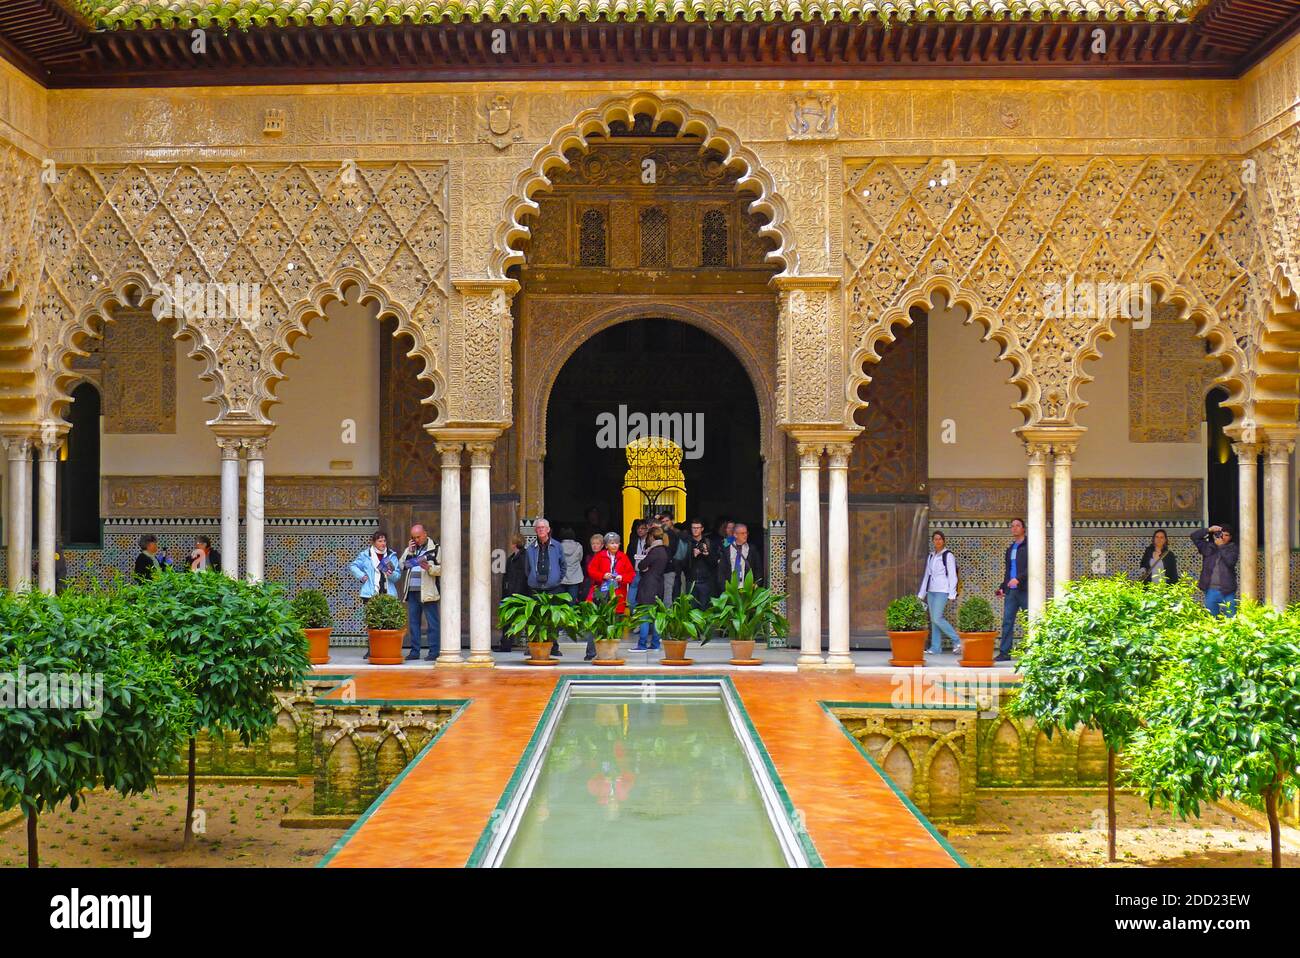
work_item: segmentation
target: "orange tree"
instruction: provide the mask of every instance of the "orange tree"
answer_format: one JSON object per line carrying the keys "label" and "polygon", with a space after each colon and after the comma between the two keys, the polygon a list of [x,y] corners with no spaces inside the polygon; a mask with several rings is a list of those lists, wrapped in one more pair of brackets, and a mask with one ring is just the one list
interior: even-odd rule
{"label": "orange tree", "polygon": [[1141,703],[1141,722],[1127,752],[1132,780],[1151,800],[1182,815],[1198,815],[1200,803],[1225,798],[1262,805],[1268,816],[1274,868],[1282,865],[1278,803],[1295,794],[1300,763],[1300,607],[1282,612],[1248,602],[1232,618],[1206,617],[1186,625],[1174,635],[1173,655]]}

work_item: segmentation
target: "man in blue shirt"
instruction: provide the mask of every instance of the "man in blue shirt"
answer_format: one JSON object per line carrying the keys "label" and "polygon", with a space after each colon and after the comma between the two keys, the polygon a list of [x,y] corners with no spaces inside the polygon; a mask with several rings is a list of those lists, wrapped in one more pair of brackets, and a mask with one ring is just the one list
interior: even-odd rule
{"label": "man in blue shirt", "polygon": [[997,592],[1004,602],[1000,646],[996,661],[1010,661],[1017,614],[1028,606],[1028,571],[1026,531],[1023,519],[1015,518],[1010,525],[1013,540],[1004,553],[1004,578]]}
{"label": "man in blue shirt", "polygon": [[[534,594],[545,592],[556,593],[567,591],[562,583],[564,566],[562,545],[553,538],[549,521],[544,518],[537,518],[534,523],[536,541],[528,546],[526,550],[527,584],[530,591]],[[551,655],[561,656],[558,640],[552,646]]]}

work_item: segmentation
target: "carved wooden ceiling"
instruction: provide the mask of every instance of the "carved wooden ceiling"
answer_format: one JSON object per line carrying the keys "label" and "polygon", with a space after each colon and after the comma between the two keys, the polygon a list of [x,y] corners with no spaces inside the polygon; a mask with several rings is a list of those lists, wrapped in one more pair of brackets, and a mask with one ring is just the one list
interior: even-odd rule
{"label": "carved wooden ceiling", "polygon": [[[482,15],[428,22],[393,21],[276,23],[273,18],[223,25],[219,18],[207,19],[202,52],[195,52],[190,20],[92,20],[76,6],[55,0],[6,0],[0,7],[0,53],[49,88],[534,79],[645,78],[648,67],[661,79],[812,78],[1235,77],[1300,28],[1300,0],[1210,0],[1190,19],[1116,10],[1086,21],[1087,10],[1013,16],[1014,10],[957,20],[918,13],[908,22],[884,21],[869,11],[833,11],[830,20],[790,8],[767,19],[715,16],[608,19],[598,10],[591,16],[518,22],[484,8]],[[1098,52],[1098,30],[1105,39],[1105,52]],[[806,49],[798,47],[795,31],[801,31]],[[508,54],[498,52],[502,37]]]}

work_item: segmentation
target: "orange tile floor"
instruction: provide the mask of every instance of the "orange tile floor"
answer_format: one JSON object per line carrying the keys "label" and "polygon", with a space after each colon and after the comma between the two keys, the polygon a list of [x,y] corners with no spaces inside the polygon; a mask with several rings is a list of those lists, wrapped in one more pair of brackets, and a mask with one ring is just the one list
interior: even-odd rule
{"label": "orange tile floor", "polygon": [[[330,867],[460,867],[466,864],[529,740],[560,676],[553,672],[514,670],[394,670],[365,669],[352,672],[357,700],[468,700],[468,704],[371,813],[357,824],[328,861]],[[727,670],[823,862],[829,867],[954,867],[959,863],[875,770],[820,702],[883,703],[898,699],[898,684],[889,674],[799,673]],[[921,682],[904,684],[927,703],[960,701],[953,693],[942,688],[943,676],[928,672]]]}

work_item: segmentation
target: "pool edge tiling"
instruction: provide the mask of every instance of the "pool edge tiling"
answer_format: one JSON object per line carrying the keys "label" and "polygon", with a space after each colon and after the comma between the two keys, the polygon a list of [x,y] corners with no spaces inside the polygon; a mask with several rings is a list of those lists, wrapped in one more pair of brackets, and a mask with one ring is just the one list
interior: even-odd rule
{"label": "pool edge tiling", "polygon": [[[353,672],[357,700],[444,702],[459,711],[343,837],[320,865],[330,867],[461,867],[468,864],[562,679],[662,679],[664,675],[507,672],[503,670],[437,670],[374,672]],[[890,676],[823,673],[719,672],[690,676],[727,679],[782,788],[822,862],[829,867],[957,867],[964,864],[930,824],[863,753],[823,702],[889,700],[894,684]]]}

